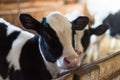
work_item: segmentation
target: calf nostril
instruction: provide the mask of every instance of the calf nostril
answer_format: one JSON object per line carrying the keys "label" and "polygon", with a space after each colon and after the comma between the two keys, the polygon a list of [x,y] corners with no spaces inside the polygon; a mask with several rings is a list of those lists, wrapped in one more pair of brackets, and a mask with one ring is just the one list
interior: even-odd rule
{"label": "calf nostril", "polygon": [[65,56],[64,61],[68,64],[70,64],[71,63],[69,59],[66,57]]}

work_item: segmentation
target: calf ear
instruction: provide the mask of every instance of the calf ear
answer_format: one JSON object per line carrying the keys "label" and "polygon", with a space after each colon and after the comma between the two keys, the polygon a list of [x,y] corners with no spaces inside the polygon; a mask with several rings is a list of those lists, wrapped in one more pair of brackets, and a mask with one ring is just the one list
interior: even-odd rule
{"label": "calf ear", "polygon": [[41,26],[40,22],[35,19],[30,15],[28,14],[20,14],[19,16],[19,20],[23,27],[27,29],[37,30],[37,29],[41,27]]}
{"label": "calf ear", "polygon": [[89,18],[85,16],[81,16],[79,17],[73,21],[72,22],[72,29],[75,30],[80,30],[84,29],[87,24],[88,24],[89,20]]}
{"label": "calf ear", "polygon": [[104,34],[109,27],[107,24],[103,24],[99,26],[98,27],[93,29],[92,33],[99,36],[100,35]]}

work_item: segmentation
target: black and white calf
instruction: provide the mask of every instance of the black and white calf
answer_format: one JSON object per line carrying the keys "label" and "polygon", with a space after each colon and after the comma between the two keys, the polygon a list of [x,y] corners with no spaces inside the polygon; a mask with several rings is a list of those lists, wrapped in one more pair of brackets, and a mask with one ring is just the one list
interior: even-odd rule
{"label": "black and white calf", "polygon": [[[88,11],[91,15],[92,16],[94,17],[94,23],[92,27],[93,28],[95,28],[100,25],[105,25],[109,27],[106,31],[106,34],[110,36],[115,37],[113,38],[112,39],[111,46],[113,49],[115,45],[114,44],[115,38],[119,38],[120,38],[120,21],[119,23],[120,19],[120,0],[115,0],[117,1],[112,0],[108,1],[110,0],[86,0],[87,4],[86,2],[88,10]],[[99,35],[92,35],[89,50],[88,54],[88,58],[87,62],[89,63],[91,60],[93,56],[93,60],[94,60],[98,59],[99,51],[99,49],[100,43],[105,35],[97,36]]]}
{"label": "black and white calf", "polygon": [[[108,29],[108,25],[103,25],[105,24],[98,26],[96,27],[98,28],[94,27],[96,28],[92,27],[94,28],[88,27],[90,26],[86,24],[86,25],[83,26],[85,27],[80,28],[76,30],[75,29],[74,37],[75,49],[77,52],[81,51],[85,54],[83,55],[90,55],[88,54],[91,47],[92,47],[94,46],[89,44],[91,44],[91,41],[90,40],[92,35],[97,35],[98,36],[104,34],[107,29]],[[83,17],[82,16],[84,17],[84,13],[83,15],[79,10],[74,10],[74,11],[65,15],[65,17],[67,17],[69,21],[73,21],[74,22],[73,20],[77,17],[79,16]],[[83,20],[81,22],[82,25],[82,22],[84,23]],[[89,23],[89,21],[87,22],[86,23]]]}
{"label": "black and white calf", "polygon": [[[84,46],[84,43],[82,44],[81,41],[84,41],[87,42],[85,39],[82,39],[85,31],[88,27],[87,27],[87,24],[89,23],[89,19],[88,20],[84,19],[84,15],[79,10],[75,10],[69,13],[68,13],[65,16],[69,21],[71,21],[72,23],[74,23],[74,21],[77,17],[81,16],[81,19],[83,17],[83,19],[80,22],[82,24],[82,23],[86,25],[83,26],[83,27],[80,28],[78,27],[80,29],[77,29],[74,31],[74,35],[73,38],[74,38],[74,47],[75,47],[75,49],[77,52],[80,52],[81,51],[83,54],[84,51],[87,48]],[[83,20],[85,20],[83,21]],[[85,24],[86,23],[86,24]]]}
{"label": "black and white calf", "polygon": [[[48,16],[44,17],[42,21],[40,22],[38,21],[28,14],[20,14],[19,19],[22,25],[27,29],[31,29],[37,32],[38,34],[35,35],[33,34],[22,30],[4,20],[5,19],[0,18],[0,80],[49,80],[57,76],[58,73],[70,70],[79,66],[80,66],[80,56],[82,55],[78,55],[75,51],[72,44],[72,34],[75,29],[78,29],[78,26],[82,26],[87,24],[88,23],[83,23],[84,20],[88,20],[88,18],[86,17],[82,18],[80,17],[73,21],[72,25],[61,13],[57,12],[51,12]],[[82,20],[83,18],[83,22]],[[81,23],[82,21],[82,25]]]}

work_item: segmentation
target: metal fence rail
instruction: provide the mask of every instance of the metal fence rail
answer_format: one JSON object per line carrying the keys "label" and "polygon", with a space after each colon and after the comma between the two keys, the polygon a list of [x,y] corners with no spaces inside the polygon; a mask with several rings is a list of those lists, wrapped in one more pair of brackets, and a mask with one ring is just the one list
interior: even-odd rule
{"label": "metal fence rail", "polygon": [[75,71],[75,75],[74,80],[120,80],[120,52],[116,52],[118,53],[115,53],[109,56],[94,62],[89,64],[83,65],[78,69]]}
{"label": "metal fence rail", "polygon": [[118,52],[117,52],[109,56],[103,58],[99,60],[93,62],[89,64],[84,64],[82,65],[78,68],[69,72],[65,73],[64,73],[60,75],[55,79],[52,80],[120,80],[120,51]]}

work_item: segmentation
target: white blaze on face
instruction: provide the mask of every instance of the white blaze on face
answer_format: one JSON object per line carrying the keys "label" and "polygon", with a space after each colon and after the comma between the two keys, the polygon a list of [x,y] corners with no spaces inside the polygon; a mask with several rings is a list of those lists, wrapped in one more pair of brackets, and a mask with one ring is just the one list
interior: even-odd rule
{"label": "white blaze on face", "polygon": [[79,52],[79,51],[83,53],[83,49],[84,51],[82,44],[81,45],[81,40],[83,36],[84,31],[83,33],[84,30],[80,30],[82,31],[76,31],[75,38],[75,50]]}
{"label": "white blaze on face", "polygon": [[[71,29],[72,25],[67,19],[67,18],[64,17],[61,13],[57,12],[53,12],[51,13],[46,17],[47,21],[47,22],[51,27],[57,34],[57,36],[58,36],[60,41],[63,46],[63,53],[61,57],[57,60],[57,65],[60,67],[65,67],[64,63],[63,60],[64,62],[63,58],[66,57],[73,55],[74,56],[78,56],[76,52],[74,50],[72,46],[72,27]],[[80,64],[79,62],[78,65]]]}
{"label": "white blaze on face", "polygon": [[[66,18],[61,14],[57,12],[56,12],[49,14],[47,17],[47,22],[57,34],[60,40],[61,39],[60,41],[62,41],[62,43],[66,44],[66,43],[67,42],[68,45],[69,43],[71,46],[71,41],[72,37],[71,36],[72,34],[71,25],[72,27],[71,23],[66,19],[68,18]],[[66,41],[66,40],[67,40],[67,41]]]}

